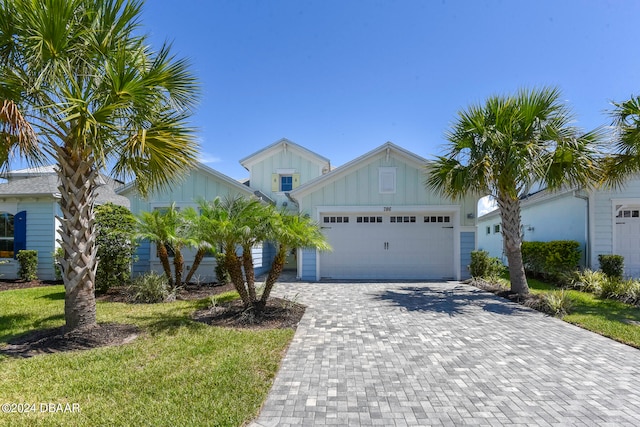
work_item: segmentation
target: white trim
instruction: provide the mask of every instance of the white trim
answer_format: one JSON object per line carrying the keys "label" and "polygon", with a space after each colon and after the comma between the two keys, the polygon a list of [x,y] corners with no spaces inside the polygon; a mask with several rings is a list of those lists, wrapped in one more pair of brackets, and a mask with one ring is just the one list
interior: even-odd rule
{"label": "white trim", "polygon": [[283,175],[292,175],[292,174],[296,173],[296,169],[290,168],[279,168],[277,169],[276,170],[276,174]]}
{"label": "white trim", "polygon": [[[640,198],[611,198],[611,211],[612,241],[611,252],[615,253],[617,245],[616,220],[618,219],[616,217],[617,211],[627,208],[634,207],[640,207]],[[616,208],[617,205],[621,205],[619,209]]]}
{"label": "white trim", "polygon": [[[325,165],[330,164],[330,160],[300,145],[285,138],[283,138],[268,146],[239,160],[239,162],[245,169],[250,170],[256,164],[276,153],[282,148],[285,152],[292,149],[303,158],[313,163]],[[287,146],[285,151],[283,146]]]}

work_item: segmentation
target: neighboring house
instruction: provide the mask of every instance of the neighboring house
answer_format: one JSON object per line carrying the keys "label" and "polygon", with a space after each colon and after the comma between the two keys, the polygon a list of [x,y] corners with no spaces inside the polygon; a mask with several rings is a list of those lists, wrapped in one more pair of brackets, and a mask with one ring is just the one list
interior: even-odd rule
{"label": "neighboring house", "polygon": [[[425,174],[429,164],[427,160],[391,143],[387,143],[340,167],[333,169],[328,159],[286,139],[282,139],[240,160],[241,164],[249,171],[250,177],[244,185],[201,164],[187,178],[172,189],[144,200],[136,196],[133,186],[127,186],[119,193],[130,198],[133,214],[167,207],[174,201],[178,207],[196,205],[198,199],[212,200],[217,196],[228,194],[258,195],[292,211],[306,213],[319,222],[334,251],[325,253],[303,249],[292,252],[289,262],[303,280],[340,279],[457,279],[468,277],[467,266],[476,243],[475,226],[477,198],[469,197],[460,202],[453,202],[425,189]],[[138,250],[139,261],[134,265],[135,274],[150,270],[162,271],[153,246],[147,244]],[[255,249],[257,272],[263,271],[270,265],[273,252],[270,244]],[[212,258],[198,270],[206,279],[212,274],[216,259]],[[185,260],[187,267],[193,258],[193,254],[186,254]]]}
{"label": "neighboring house", "polygon": [[[589,190],[570,189],[557,192],[542,191],[524,199],[522,205],[523,236],[526,241],[575,240],[579,242],[583,251],[583,265],[592,269],[599,269],[598,254],[618,254],[624,256],[625,268],[625,275],[631,277],[640,277],[640,176],[634,176],[628,180],[624,187],[616,190],[597,189]],[[503,254],[501,233],[494,232],[500,224],[499,214],[495,211],[482,216],[478,221],[478,248],[486,250],[493,256],[497,256],[506,261]]]}
{"label": "neighboring house", "polygon": [[[167,209],[173,202],[177,208],[193,207],[197,209],[199,200],[213,201],[216,197],[235,196],[240,195],[266,198],[266,196],[247,186],[229,177],[202,164],[197,164],[195,168],[182,180],[175,183],[171,188],[152,194],[146,199],[139,196],[132,182],[118,192],[129,199],[132,213],[137,216],[144,211],[150,212],[157,209]],[[151,271],[161,274],[164,272],[156,252],[156,245],[144,240],[137,249],[137,259],[133,266],[133,274],[138,275]],[[196,280],[209,281],[215,280],[214,270],[216,262],[212,251],[203,259],[195,275]],[[261,246],[254,248],[254,260],[257,274],[263,272],[269,265],[272,254],[272,248],[268,245]],[[186,272],[190,269],[195,255],[196,250],[188,249],[183,252]]]}
{"label": "neighboring house", "polygon": [[[54,280],[55,276],[53,254],[57,246],[57,232],[58,224],[56,216],[61,216],[59,205],[60,196],[57,177],[53,166],[40,167],[11,171],[2,175],[6,182],[0,184],[0,261],[6,261],[0,265],[0,273],[4,278],[13,279],[17,278],[19,265],[15,257],[19,249],[38,250],[38,278],[45,280]],[[97,204],[110,202],[128,207],[129,203],[127,198],[117,195],[114,190],[122,183],[103,176],[103,184],[97,192]]]}

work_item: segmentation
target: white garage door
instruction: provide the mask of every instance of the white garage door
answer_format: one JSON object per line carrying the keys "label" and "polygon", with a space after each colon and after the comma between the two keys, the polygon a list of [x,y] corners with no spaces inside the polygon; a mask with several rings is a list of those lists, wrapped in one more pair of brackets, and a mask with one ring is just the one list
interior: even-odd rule
{"label": "white garage door", "polygon": [[442,213],[434,214],[402,214],[398,213],[383,215],[376,213],[341,214],[333,213],[323,215],[320,220],[325,235],[334,251],[320,254],[320,278],[343,279],[441,279],[453,277],[453,224],[451,215]]}
{"label": "white garage door", "polygon": [[630,209],[625,208],[619,211],[616,218],[616,246],[613,253],[624,256],[625,275],[636,277],[640,277],[640,208],[635,207]]}

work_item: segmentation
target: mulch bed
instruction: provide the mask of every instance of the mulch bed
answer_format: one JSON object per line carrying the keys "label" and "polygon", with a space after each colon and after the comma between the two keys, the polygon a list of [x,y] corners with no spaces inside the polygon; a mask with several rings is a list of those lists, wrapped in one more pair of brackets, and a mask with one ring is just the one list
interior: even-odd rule
{"label": "mulch bed", "polygon": [[[142,332],[136,325],[107,323],[88,329],[66,333],[63,327],[35,330],[9,340],[6,346],[0,349],[0,353],[12,357],[31,357],[37,355],[81,350],[125,344],[135,340]],[[196,311],[193,316],[193,320],[214,326],[253,329],[295,328],[304,314],[305,306],[278,298],[271,298],[264,309],[259,313],[245,310],[241,302],[237,300]],[[234,286],[230,284],[220,286],[215,283],[205,283],[203,284],[189,284],[183,287],[176,298],[182,300],[196,300],[235,290]],[[62,284],[58,281],[8,281],[0,281],[0,291]],[[123,288],[116,287],[97,297],[97,301],[116,302],[126,303],[127,299],[123,292]]]}
{"label": "mulch bed", "polygon": [[278,298],[270,298],[264,308],[258,312],[254,310],[245,310],[241,300],[236,300],[209,308],[197,311],[193,316],[194,320],[214,326],[230,327],[250,329],[269,329],[296,328],[305,311],[305,306],[294,302]]}
{"label": "mulch bed", "polygon": [[539,294],[530,293],[525,295],[523,295],[506,290],[498,285],[486,281],[478,278],[472,279],[463,282],[492,293],[498,296],[514,302],[540,311],[544,311],[543,296]]}

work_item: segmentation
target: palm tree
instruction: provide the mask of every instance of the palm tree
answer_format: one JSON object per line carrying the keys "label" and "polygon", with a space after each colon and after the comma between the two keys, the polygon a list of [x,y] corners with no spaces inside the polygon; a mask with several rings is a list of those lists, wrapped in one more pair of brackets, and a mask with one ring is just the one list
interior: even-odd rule
{"label": "palm tree", "polygon": [[189,283],[193,277],[203,259],[208,251],[212,250],[212,245],[206,241],[207,236],[211,235],[211,221],[207,215],[202,215],[201,212],[197,212],[194,208],[188,207],[181,212],[182,217],[185,222],[185,230],[187,241],[191,246],[197,250],[191,268],[183,283]]}
{"label": "palm tree", "polygon": [[607,184],[614,187],[621,187],[628,176],[632,174],[640,171],[640,97],[635,96],[623,102],[613,103],[615,108],[611,113],[616,134],[615,143],[613,153],[605,159],[605,172],[603,176]]}
{"label": "palm tree", "polygon": [[[197,83],[186,62],[173,57],[167,44],[154,52],[139,28],[142,0],[24,0],[0,1],[0,99],[5,100],[1,116],[3,144],[0,159],[4,167],[12,154],[18,153],[33,162],[41,160],[43,152],[57,163],[62,212],[60,238],[65,257],[61,262],[65,287],[65,317],[67,330],[86,328],[96,325],[94,285],[97,261],[96,254],[93,207],[99,174],[111,165],[111,173],[124,181],[135,176],[141,196],[167,185],[195,164],[198,146],[186,122],[198,93]],[[19,116],[30,125],[20,124]]]}
{"label": "palm tree", "polygon": [[[181,213],[175,206],[173,203],[168,209],[157,209],[151,212],[142,212],[138,219],[138,230],[137,234],[138,238],[148,240],[156,244],[157,253],[162,265],[170,287],[174,289],[183,285],[182,277],[184,270],[184,258],[182,251],[185,246],[195,246],[196,242],[191,237],[188,230],[189,224]],[[174,269],[172,274],[170,262],[169,258],[173,258]]]}
{"label": "palm tree", "polygon": [[535,182],[553,190],[565,185],[588,186],[599,174],[597,146],[603,135],[600,129],[585,134],[572,125],[573,117],[569,109],[561,100],[559,89],[546,87],[541,89],[521,90],[514,96],[492,96],[482,105],[475,105],[459,113],[459,117],[447,134],[448,143],[445,155],[439,157],[428,170],[427,185],[449,197],[459,198],[469,194],[494,196],[501,214],[504,249],[508,259],[512,293],[524,294],[529,292],[522,260],[521,247],[521,232],[520,199]]}
{"label": "palm tree", "polygon": [[291,213],[285,210],[277,211],[277,217],[271,221],[271,233],[269,237],[276,245],[277,250],[265,283],[264,289],[258,305],[258,309],[264,308],[267,302],[273,287],[283,270],[286,260],[287,251],[297,248],[317,249],[323,251],[327,251],[331,249],[320,229],[319,225],[313,221],[308,216],[301,213]]}
{"label": "palm tree", "polygon": [[[223,198],[217,198],[212,202],[200,202],[201,214],[209,219],[209,228],[210,232],[206,239],[211,246],[216,247],[221,246],[224,257],[224,267],[228,272],[230,277],[244,304],[248,309],[256,302],[255,277],[251,249],[257,243],[265,239],[269,226],[271,208],[261,203],[258,199],[230,195]],[[238,248],[242,249],[242,253],[238,254]]]}

